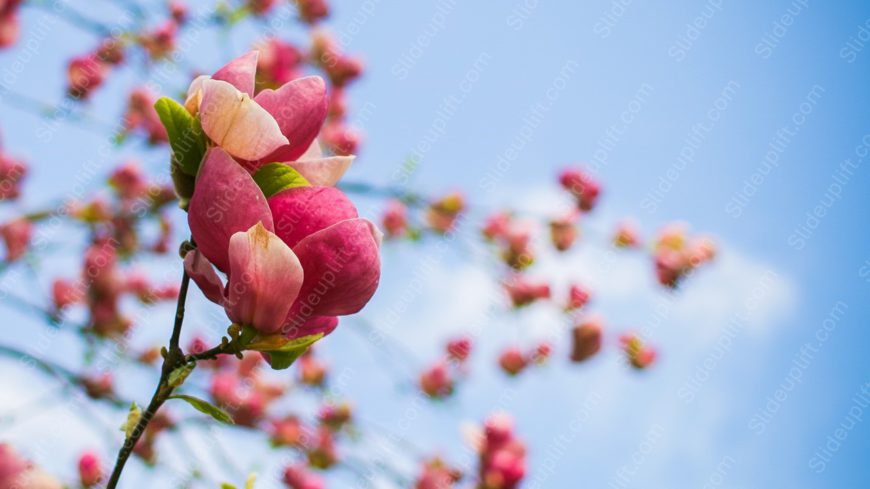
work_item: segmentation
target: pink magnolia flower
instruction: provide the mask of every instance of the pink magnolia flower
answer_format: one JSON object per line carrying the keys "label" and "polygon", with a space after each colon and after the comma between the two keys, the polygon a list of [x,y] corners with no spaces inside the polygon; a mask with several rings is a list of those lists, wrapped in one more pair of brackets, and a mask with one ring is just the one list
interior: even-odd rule
{"label": "pink magnolia flower", "polygon": [[269,399],[250,382],[244,381],[237,371],[222,371],[214,374],[211,380],[210,393],[212,399],[232,416],[236,424],[251,427],[256,425],[265,415]]}
{"label": "pink magnolia flower", "polygon": [[504,350],[499,357],[499,364],[503,371],[511,376],[517,375],[528,366],[528,361],[523,353],[517,347],[511,347]]}
{"label": "pink magnolia flower", "polygon": [[192,114],[199,113],[204,131],[214,144],[221,147],[251,172],[265,164],[277,162],[285,163],[297,170],[313,185],[334,185],[349,167],[353,160],[350,156],[323,157],[315,140],[326,117],[327,105],[325,84],[321,78],[310,76],[288,82],[276,90],[264,89],[254,96],[255,74],[259,56],[257,51],[253,51],[230,62],[210,77],[201,75],[191,83],[185,105]]}
{"label": "pink magnolia flower", "polygon": [[630,365],[636,369],[641,370],[646,368],[652,364],[655,360],[657,355],[655,349],[645,345],[642,339],[637,334],[631,333],[621,335],[620,340],[623,350]]}
{"label": "pink magnolia flower", "polygon": [[578,208],[585,212],[591,211],[594,207],[599,197],[601,190],[600,184],[590,175],[585,171],[575,168],[571,168],[563,171],[559,178],[561,186],[566,190],[576,199]]}
{"label": "pink magnolia flower", "polygon": [[574,327],[572,331],[572,342],[571,361],[577,363],[582,362],[593,356],[600,351],[602,343],[602,322],[600,318],[595,315],[585,319]]}
{"label": "pink magnolia flower", "polygon": [[422,466],[421,471],[414,485],[414,489],[453,489],[456,483],[460,481],[462,477],[462,473],[458,469],[451,467],[439,457],[435,457],[426,461]]}
{"label": "pink magnolia flower", "polygon": [[299,77],[303,60],[303,55],[294,45],[275,37],[269,37],[255,46],[259,53],[257,64],[256,76],[257,86],[275,89]]}
{"label": "pink magnolia flower", "polygon": [[309,449],[308,454],[309,464],[313,467],[321,469],[328,469],[337,463],[339,459],[337,450],[335,444],[335,437],[332,431],[326,427],[322,426],[317,429],[313,446]]}
{"label": "pink magnolia flower", "polygon": [[270,439],[273,446],[303,447],[306,443],[309,436],[307,429],[302,422],[297,416],[290,415],[284,418],[272,421],[270,435]]}
{"label": "pink magnolia flower", "polygon": [[21,182],[26,175],[28,170],[27,165],[22,161],[0,152],[0,201],[17,199],[20,194],[20,190]]}
{"label": "pink magnolia flower", "polygon": [[107,65],[95,54],[88,54],[74,58],[69,62],[67,74],[68,88],[68,92],[72,97],[84,99],[88,98],[93,90],[97,89],[103,83],[108,71]]}
{"label": "pink magnolia flower", "polygon": [[296,4],[301,18],[308,24],[313,24],[320,20],[329,16],[329,6],[326,0],[296,0]]}
{"label": "pink magnolia flower", "polygon": [[60,310],[71,305],[79,303],[84,299],[84,286],[80,282],[72,280],[58,278],[53,281],[52,286],[52,298],[55,309]]}
{"label": "pink magnolia flower", "polygon": [[174,51],[176,46],[178,29],[178,25],[174,19],[169,19],[152,30],[144,33],[139,36],[139,42],[152,60],[158,60],[166,57]]}
{"label": "pink magnolia flower", "polygon": [[33,225],[30,220],[23,218],[17,218],[0,226],[0,234],[6,246],[6,262],[12,262],[16,261],[23,256],[29,247],[33,232]]}
{"label": "pink magnolia flower", "polygon": [[[332,187],[298,187],[285,190],[266,198],[251,176],[222,149],[213,147],[208,153],[198,175],[197,184],[189,206],[188,222],[198,248],[185,256],[185,268],[209,300],[224,306],[229,317],[235,323],[250,326],[265,334],[281,333],[290,338],[320,333],[329,334],[338,324],[334,316],[353,314],[362,309],[376,291],[380,275],[380,233],[371,222],[359,218],[356,209],[343,193]],[[224,286],[211,264],[228,274],[228,285]]]}
{"label": "pink magnolia flower", "polygon": [[354,154],[357,152],[363,138],[362,134],[357,130],[340,121],[330,121],[325,125],[321,134],[322,141],[331,151],[337,155],[346,156]]}
{"label": "pink magnolia flower", "polygon": [[447,363],[443,361],[439,361],[427,369],[420,375],[419,384],[421,390],[427,395],[433,398],[441,398],[449,396],[453,393],[454,383]]}
{"label": "pink magnolia flower", "polygon": [[451,192],[430,204],[427,210],[426,219],[428,224],[433,231],[441,234],[445,234],[453,230],[459,217],[466,207],[465,199],[462,193],[458,192]]}
{"label": "pink magnolia flower", "polygon": [[502,284],[508,294],[513,306],[517,308],[525,306],[542,299],[549,299],[551,294],[549,284],[542,282],[534,282],[521,275],[516,275]]}
{"label": "pink magnolia flower", "polygon": [[640,241],[639,234],[635,225],[629,221],[620,223],[614,235],[613,242],[615,246],[622,248],[633,248],[640,245]]}
{"label": "pink magnolia flower", "polygon": [[299,371],[299,382],[304,385],[315,387],[320,387],[324,385],[328,372],[328,368],[326,364],[315,356],[313,349],[309,349],[301,356],[297,363]]}
{"label": "pink magnolia flower", "polygon": [[118,194],[122,199],[131,200],[142,197],[148,190],[148,184],[138,164],[134,161],[130,161],[119,166],[113,171],[108,180],[109,184]]}
{"label": "pink magnolia flower", "polygon": [[488,241],[493,241],[503,239],[507,236],[510,225],[512,221],[512,215],[506,211],[499,211],[488,216],[481,231],[484,238]]}
{"label": "pink magnolia flower", "polygon": [[571,284],[569,288],[568,299],[565,308],[566,311],[571,311],[582,308],[589,302],[591,293],[588,288],[578,284]]}
{"label": "pink magnolia flower", "polygon": [[480,455],[480,463],[479,472],[480,482],[479,487],[485,489],[514,489],[518,487],[525,475],[526,469],[525,459],[526,455],[525,445],[515,436],[512,419],[506,414],[496,414],[486,420],[481,440],[477,448]]}
{"label": "pink magnolia flower", "polygon": [[464,362],[469,358],[472,348],[472,340],[468,337],[462,336],[449,341],[446,348],[447,352],[449,358],[458,362]]}
{"label": "pink magnolia flower", "polygon": [[382,226],[386,232],[386,236],[390,238],[395,238],[403,236],[408,232],[407,206],[403,202],[393,199],[388,202],[382,218]]}
{"label": "pink magnolia flower", "polygon": [[99,457],[96,453],[88,451],[84,453],[80,456],[78,464],[79,476],[82,485],[89,488],[96,486],[103,480],[105,473]]}
{"label": "pink magnolia flower", "polygon": [[148,88],[135,88],[129,95],[127,108],[124,118],[124,126],[127,131],[141,130],[147,135],[149,144],[156,144],[168,141],[168,136],[165,128],[162,124],[154,107],[157,98]]}
{"label": "pink magnolia flower", "polygon": [[289,466],[284,471],[283,480],[286,486],[291,489],[325,489],[325,483],[321,477],[308,469],[304,464]]}
{"label": "pink magnolia flower", "polygon": [[559,251],[566,251],[571,248],[578,238],[579,232],[576,223],[578,213],[572,212],[550,221],[550,237],[554,247]]}

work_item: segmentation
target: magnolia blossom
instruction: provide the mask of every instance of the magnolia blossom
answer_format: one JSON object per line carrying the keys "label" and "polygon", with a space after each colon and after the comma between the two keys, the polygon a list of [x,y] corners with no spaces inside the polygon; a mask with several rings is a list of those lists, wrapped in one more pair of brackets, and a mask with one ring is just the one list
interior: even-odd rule
{"label": "magnolia blossom", "polygon": [[327,108],[326,87],[322,79],[313,75],[287,82],[276,90],[264,89],[254,96],[255,80],[259,53],[253,51],[230,62],[211,76],[200,76],[190,84],[185,106],[193,114],[199,114],[204,132],[214,144],[221,147],[247,169],[253,171],[268,163],[283,162],[297,170],[313,185],[334,186],[354,160],[352,156],[323,157],[315,140],[326,117]]}
{"label": "magnolia blossom", "polygon": [[258,87],[275,89],[299,77],[303,60],[303,54],[292,44],[275,37],[271,37],[262,41],[255,46],[259,53],[257,62],[256,79]]}
{"label": "magnolia blossom", "polygon": [[632,222],[627,221],[619,224],[614,235],[613,240],[614,245],[621,248],[633,248],[640,245],[640,241],[639,234],[636,227]]}
{"label": "magnolia blossom", "polygon": [[571,248],[578,238],[579,233],[578,228],[575,222],[577,219],[578,213],[575,211],[566,214],[558,218],[551,220],[549,224],[550,228],[550,237],[554,247],[559,251],[566,251]]}
{"label": "magnolia blossom", "polygon": [[471,338],[463,336],[450,340],[447,345],[446,349],[448,357],[449,358],[457,362],[461,363],[466,361],[470,355],[472,348],[472,342]]}
{"label": "magnolia blossom", "polygon": [[314,349],[309,348],[300,358],[297,363],[297,367],[299,372],[299,382],[304,385],[315,387],[322,387],[325,383],[328,372],[328,368],[326,364],[315,356]]}
{"label": "magnolia blossom", "polygon": [[135,88],[129,95],[127,108],[124,118],[124,126],[127,131],[140,130],[147,135],[149,144],[156,144],[168,141],[167,133],[165,128],[162,124],[154,107],[157,98],[148,88]]}
{"label": "magnolia blossom", "polygon": [[283,481],[288,488],[293,489],[325,489],[325,483],[321,477],[308,469],[305,465],[301,464],[286,467],[283,477]]}
{"label": "magnolia blossom", "polygon": [[453,393],[454,383],[448,364],[442,360],[427,369],[420,375],[419,384],[421,390],[430,397],[435,398],[441,398],[449,396]]}
{"label": "magnolia blossom", "polygon": [[414,489],[453,489],[456,483],[461,480],[463,474],[459,470],[448,465],[445,461],[438,457],[435,457],[424,462],[422,466],[421,471],[414,485]]}
{"label": "magnolia blossom", "polygon": [[637,334],[631,333],[621,335],[620,340],[623,350],[630,365],[636,369],[644,369],[651,365],[655,360],[657,355],[655,349],[645,345],[642,339]]}
{"label": "magnolia blossom", "polygon": [[68,86],[68,93],[75,98],[88,98],[91,93],[103,83],[108,72],[108,66],[95,54],[88,54],[71,59],[69,63],[67,72]]}
{"label": "magnolia blossom", "polygon": [[407,206],[402,202],[396,199],[393,199],[388,202],[381,221],[387,237],[391,238],[395,238],[403,236],[407,233],[408,229]]}
{"label": "magnolia blossom", "polygon": [[511,347],[502,351],[499,357],[499,364],[503,371],[509,375],[514,376],[518,374],[527,367],[529,361],[523,353],[517,347]]}
{"label": "magnolia blossom", "polygon": [[602,343],[602,322],[600,318],[596,316],[592,316],[583,320],[572,329],[572,348],[570,357],[571,361],[577,363],[582,362],[593,356],[600,351]]}
{"label": "magnolia blossom", "polygon": [[565,311],[571,311],[582,308],[589,302],[591,293],[587,287],[577,284],[571,284],[569,288],[568,297],[565,307]]}
{"label": "magnolia blossom", "polygon": [[271,421],[270,440],[273,446],[303,447],[307,441],[309,435],[307,429],[300,419],[297,416],[292,415],[279,419]]}
{"label": "magnolia blossom", "polygon": [[0,226],[0,234],[6,246],[6,254],[5,258],[6,262],[12,262],[16,261],[22,257],[28,249],[33,233],[33,225],[31,221],[25,218],[17,218]]}
{"label": "magnolia blossom", "polygon": [[140,35],[139,42],[152,60],[157,60],[165,58],[175,50],[177,39],[178,29],[178,25],[174,19],[169,19],[152,30]]}
{"label": "magnolia blossom", "polygon": [[296,3],[300,16],[305,23],[313,24],[320,20],[329,16],[329,6],[326,0],[296,0]]}
{"label": "magnolia blossom", "polygon": [[0,489],[63,489],[63,485],[59,482],[22,457],[9,445],[4,443],[0,443]]}
{"label": "magnolia blossom", "polygon": [[[369,301],[377,287],[380,275],[380,233],[371,222],[358,218],[356,209],[343,193],[332,187],[295,187],[280,192],[267,199],[249,174],[221,148],[209,150],[198,176],[196,188],[190,202],[188,221],[198,248],[185,256],[185,268],[209,300],[224,306],[229,317],[235,323],[252,327],[264,334],[281,334],[293,338],[320,333],[328,334],[338,325],[335,316],[357,313]],[[213,269],[212,264],[228,275],[226,288]]]}
{"label": "magnolia blossom", "polygon": [[551,294],[550,287],[548,283],[531,281],[522,275],[515,275],[503,284],[514,307],[517,308],[525,306],[542,299],[549,299]]}
{"label": "magnolia blossom", "polygon": [[445,234],[453,230],[459,217],[466,207],[464,196],[459,192],[452,192],[437,200],[431,203],[427,209],[426,218],[428,224],[433,231],[441,234]]}
{"label": "magnolia blossom", "polygon": [[600,184],[590,175],[586,172],[577,168],[571,168],[563,171],[559,178],[560,183],[564,189],[568,191],[575,199],[580,210],[586,212],[591,211],[595,206],[599,197],[601,190]]}
{"label": "magnolia blossom", "polygon": [[335,432],[339,431],[352,421],[353,413],[353,408],[348,402],[336,403],[326,403],[321,407],[317,417],[319,422],[324,426]]}
{"label": "magnolia blossom", "polygon": [[654,244],[654,249],[656,272],[658,280],[661,284],[674,289],[685,277],[699,266],[712,260],[715,256],[716,251],[714,242],[710,238],[704,237],[691,239],[687,237],[686,226],[681,223],[674,223],[666,226],[661,230]]}
{"label": "magnolia blossom", "polygon": [[20,190],[21,182],[27,174],[28,168],[25,163],[0,151],[0,201],[17,199],[20,194]]}
{"label": "magnolia blossom", "polygon": [[82,454],[79,459],[78,466],[79,478],[83,486],[88,488],[97,486],[103,480],[105,473],[99,457],[96,453],[88,451]]}
{"label": "magnolia blossom", "polygon": [[525,476],[526,470],[526,453],[525,444],[515,435],[512,418],[505,414],[495,414],[488,418],[481,433],[475,437],[474,446],[480,455],[479,480],[478,489],[516,489]]}
{"label": "magnolia blossom", "polygon": [[20,0],[2,0],[0,3],[0,48],[6,48],[12,46],[18,40],[20,33],[20,28],[18,16],[18,10],[22,1]]}

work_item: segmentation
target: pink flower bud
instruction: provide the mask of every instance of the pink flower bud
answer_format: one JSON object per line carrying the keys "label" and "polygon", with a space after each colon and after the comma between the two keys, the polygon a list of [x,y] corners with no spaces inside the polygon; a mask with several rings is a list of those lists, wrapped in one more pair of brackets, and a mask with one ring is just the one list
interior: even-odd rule
{"label": "pink flower bud", "polygon": [[178,25],[174,19],[169,19],[154,29],[141,35],[139,39],[140,44],[152,60],[159,60],[166,57],[175,50],[178,27]]}
{"label": "pink flower bud", "polygon": [[542,364],[546,363],[549,359],[552,353],[552,348],[551,343],[543,342],[538,344],[531,354],[530,356],[532,361],[537,364]]}
{"label": "pink flower bud", "polygon": [[96,486],[103,480],[105,474],[99,456],[92,452],[85,452],[80,456],[78,464],[79,476],[82,485],[89,488]]}
{"label": "pink flower bud", "polygon": [[439,362],[434,365],[423,372],[420,377],[419,384],[421,390],[427,395],[433,398],[442,398],[451,395],[453,391],[453,381],[448,366],[445,362]]}
{"label": "pink flower bud", "polygon": [[5,258],[6,262],[12,262],[16,261],[23,256],[29,247],[33,231],[33,224],[29,220],[22,218],[18,218],[0,226],[0,234],[6,246],[6,254]]}
{"label": "pink flower bud", "polygon": [[300,465],[290,466],[285,469],[283,480],[289,489],[325,489],[325,484],[321,477],[307,469],[308,468],[301,464]]}
{"label": "pink flower bud", "polygon": [[572,333],[572,342],[571,361],[577,363],[582,362],[593,356],[600,351],[602,342],[602,322],[596,315],[586,319],[573,328]]}
{"label": "pink flower bud", "polygon": [[146,88],[137,88],[130,92],[126,113],[124,119],[125,128],[129,131],[140,130],[147,136],[149,144],[156,144],[168,141],[168,135],[154,107],[157,97]]}
{"label": "pink flower bud", "polygon": [[559,251],[566,251],[571,248],[578,238],[578,229],[575,223],[577,214],[573,212],[560,218],[550,221],[550,237],[554,247]]}
{"label": "pink flower bud", "polygon": [[585,212],[592,210],[597,202],[601,189],[599,184],[587,173],[580,169],[572,168],[564,170],[561,174],[559,179],[561,186],[575,197],[579,209]]}
{"label": "pink flower bud", "polygon": [[[16,43],[20,35],[20,25],[17,12],[13,11],[3,11],[0,15],[0,48],[6,48],[10,47]],[[13,1],[12,3],[17,3]]]}
{"label": "pink flower bud", "polygon": [[452,192],[430,204],[426,216],[427,221],[432,230],[441,234],[445,234],[453,230],[457,220],[466,207],[465,198],[460,192]]}
{"label": "pink flower bud", "polygon": [[25,163],[0,152],[0,201],[17,199],[20,194],[20,190],[21,182],[27,174],[28,169]]}
{"label": "pink flower bud", "polygon": [[550,286],[543,282],[534,282],[530,281],[521,275],[516,275],[503,284],[507,292],[514,307],[518,308],[526,306],[538,300],[550,298]]}
{"label": "pink flower bud", "polygon": [[408,225],[407,216],[407,206],[399,200],[393,199],[388,202],[382,218],[382,225],[388,237],[393,238],[404,236],[407,232]]}
{"label": "pink flower bud", "polygon": [[276,37],[271,37],[257,44],[256,48],[259,52],[256,74],[257,83],[263,87],[275,89],[301,76],[301,65],[303,61],[303,54],[293,45]]}
{"label": "pink flower bud", "polygon": [[77,281],[58,278],[53,281],[52,286],[52,297],[54,306],[56,310],[60,310],[70,305],[80,303],[84,297],[84,285]]}
{"label": "pink flower bud", "polygon": [[338,404],[326,404],[322,406],[318,415],[318,419],[320,423],[335,432],[339,431],[346,425],[352,421],[353,411],[351,405],[345,402]]}
{"label": "pink flower bud", "polygon": [[116,37],[111,37],[103,40],[97,48],[95,55],[101,61],[108,65],[120,65],[125,60],[124,41]]}
{"label": "pink flower bud", "polygon": [[296,0],[297,7],[299,11],[299,14],[303,21],[309,24],[313,24],[329,16],[329,6],[325,0]]}
{"label": "pink flower bud", "polygon": [[511,376],[516,376],[527,366],[528,362],[522,352],[518,348],[512,347],[504,350],[499,357],[499,364],[504,372]]}
{"label": "pink flower bud", "polygon": [[613,239],[614,245],[621,248],[633,248],[639,246],[640,240],[636,226],[630,222],[623,222],[618,226]]}
{"label": "pink flower bud", "polygon": [[300,357],[297,363],[299,371],[299,380],[302,384],[314,387],[318,387],[324,384],[328,371],[326,364],[325,364],[314,356],[313,351],[310,349]]}
{"label": "pink flower bud", "polygon": [[317,431],[314,442],[314,446],[309,450],[308,454],[309,464],[313,467],[321,469],[327,469],[338,463],[338,453],[335,446],[335,441],[333,433],[325,427],[320,427]]}
{"label": "pink flower bud", "polygon": [[583,307],[590,301],[590,292],[588,288],[578,284],[570,284],[568,298],[565,308],[566,311],[572,311]]}
{"label": "pink flower bud", "polygon": [[102,85],[108,70],[106,64],[95,54],[90,54],[74,58],[69,62],[67,74],[68,84],[68,92],[72,97],[85,99],[89,97],[93,90]]}
{"label": "pink flower bud", "polygon": [[181,25],[185,24],[188,18],[189,14],[187,4],[180,0],[171,0],[169,3],[169,7],[170,15],[177,24]]}
{"label": "pink flower bud", "polygon": [[656,352],[653,348],[646,346],[641,338],[637,335],[633,333],[629,333],[621,336],[620,341],[629,364],[636,369],[642,370],[651,365],[656,360]]}
{"label": "pink flower bud", "polygon": [[463,362],[467,360],[470,355],[472,348],[472,341],[469,337],[462,337],[456,338],[449,341],[446,348],[448,357],[458,362]]}
{"label": "pink flower bud", "polygon": [[299,418],[291,415],[281,419],[272,421],[271,426],[270,437],[271,443],[276,446],[303,447],[309,435],[305,427]]}
{"label": "pink flower bud", "polygon": [[426,461],[422,466],[420,474],[415,482],[414,489],[453,489],[455,484],[462,479],[462,473],[457,469],[450,467],[441,459],[437,457]]}
{"label": "pink flower bud", "polygon": [[269,12],[274,6],[277,0],[247,0],[247,5],[250,10],[253,14],[262,16]]}
{"label": "pink flower bud", "polygon": [[95,399],[105,398],[111,396],[114,392],[114,380],[111,372],[103,372],[98,374],[86,376],[81,378],[81,381],[88,395]]}

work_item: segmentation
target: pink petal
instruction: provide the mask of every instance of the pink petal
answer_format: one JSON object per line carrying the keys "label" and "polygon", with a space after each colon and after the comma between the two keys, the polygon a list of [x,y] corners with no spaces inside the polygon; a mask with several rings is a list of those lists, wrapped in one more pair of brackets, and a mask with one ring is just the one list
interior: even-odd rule
{"label": "pink petal", "polygon": [[225,81],[231,84],[240,91],[246,93],[250,97],[254,97],[255,80],[259,51],[254,50],[236,58],[228,63],[216,72],[211,78],[215,80],[220,80]]}
{"label": "pink petal", "polygon": [[300,173],[314,186],[334,186],[341,178],[351,165],[355,157],[353,156],[334,156],[326,158],[304,159],[293,162],[286,163],[295,169]]}
{"label": "pink petal", "polygon": [[271,212],[264,196],[250,175],[223,150],[219,148],[211,148],[207,154],[198,175],[194,192],[189,205],[188,216],[189,227],[200,252],[212,263],[225,273],[229,269],[228,248],[231,236],[240,231],[245,231],[258,222],[262,222],[267,230],[274,230]]}
{"label": "pink petal", "polygon": [[378,232],[372,223],[362,218],[343,221],[310,236],[300,242],[294,249],[305,271],[305,280],[299,295],[288,316],[288,326],[301,325],[313,316],[352,314],[362,309],[372,296],[377,288],[380,276],[380,266]]}
{"label": "pink petal", "polygon": [[278,123],[281,131],[289,140],[289,144],[275,151],[262,160],[263,163],[296,161],[308,149],[320,131],[327,114],[327,100],[325,83],[319,76],[308,76],[287,83],[277,90],[265,89],[255,97],[255,101],[271,114]]}
{"label": "pink petal", "polygon": [[341,221],[357,218],[358,214],[354,205],[341,191],[333,187],[297,187],[282,191],[267,199],[273,218],[275,226],[275,232],[288,246],[293,247],[303,239],[312,234],[327,228]]}
{"label": "pink petal", "polygon": [[184,259],[184,266],[185,270],[198,286],[207,299],[215,303],[222,305],[224,302],[223,283],[214,270],[213,266],[208,261],[202,253],[197,250],[193,250],[188,252]]}
{"label": "pink petal", "polygon": [[289,339],[294,339],[306,336],[315,335],[321,333],[326,336],[336,329],[339,321],[337,317],[333,316],[316,316],[309,319],[301,326],[295,327],[291,324],[286,327],[282,332]]}
{"label": "pink petal", "polygon": [[295,253],[275,235],[267,230],[262,224],[258,223],[246,232],[238,232],[231,237],[229,247],[230,269],[226,307],[229,317],[236,323],[250,326],[262,333],[271,334],[279,331],[303,283],[303,269]]}
{"label": "pink petal", "polygon": [[218,145],[234,156],[247,160],[257,160],[288,144],[287,138],[283,136],[277,122],[264,108],[260,106],[249,96],[225,81],[213,80],[203,80],[202,85],[202,98],[199,111],[204,132]]}

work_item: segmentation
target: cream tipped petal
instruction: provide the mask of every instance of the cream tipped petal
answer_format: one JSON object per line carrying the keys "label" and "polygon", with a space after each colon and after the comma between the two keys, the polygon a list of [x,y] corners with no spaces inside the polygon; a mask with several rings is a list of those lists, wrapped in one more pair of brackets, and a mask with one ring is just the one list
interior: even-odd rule
{"label": "cream tipped petal", "polygon": [[279,125],[269,112],[259,105],[245,93],[241,92],[228,82],[212,79],[202,81],[202,99],[199,111],[203,129],[212,141],[232,155],[245,160],[258,160],[287,145],[289,141],[281,132]]}
{"label": "cream tipped petal", "polygon": [[351,155],[349,156],[335,156],[323,158],[307,159],[301,159],[287,164],[295,169],[300,173],[314,186],[334,186],[341,178],[350,167],[356,157]]}

